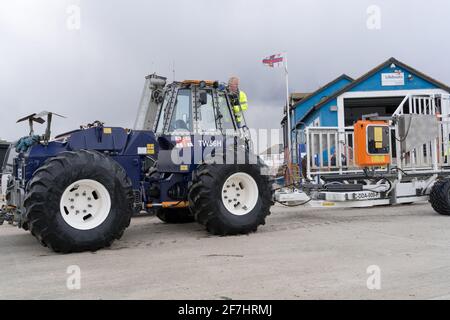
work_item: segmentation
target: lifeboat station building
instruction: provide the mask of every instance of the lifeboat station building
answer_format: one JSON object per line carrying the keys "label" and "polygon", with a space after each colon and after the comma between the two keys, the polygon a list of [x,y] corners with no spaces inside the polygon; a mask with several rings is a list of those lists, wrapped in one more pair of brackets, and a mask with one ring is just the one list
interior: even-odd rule
{"label": "lifeboat station building", "polygon": [[[317,90],[308,94],[295,93],[291,95],[291,104],[290,109],[292,136],[292,159],[294,163],[298,163],[298,158],[304,151],[304,144],[300,143],[301,135],[305,127],[335,127],[344,129],[351,126],[364,115],[375,114],[382,116],[391,116],[401,104],[407,110],[409,101],[406,97],[420,95],[433,96],[450,95],[450,87],[435,79],[394,58],[391,58],[356,79],[344,74],[333,80]],[[442,105],[442,112],[449,113],[450,105]],[[286,116],[282,122],[286,138]]]}

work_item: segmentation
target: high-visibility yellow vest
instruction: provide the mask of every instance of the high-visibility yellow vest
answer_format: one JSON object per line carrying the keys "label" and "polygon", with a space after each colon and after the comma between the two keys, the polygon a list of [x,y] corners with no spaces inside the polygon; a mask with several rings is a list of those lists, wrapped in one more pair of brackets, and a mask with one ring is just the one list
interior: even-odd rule
{"label": "high-visibility yellow vest", "polygon": [[235,113],[237,123],[242,121],[242,119],[240,114],[242,110],[243,111],[247,110],[248,108],[247,96],[244,91],[240,90],[239,93],[239,105],[234,105],[233,108],[234,113]]}

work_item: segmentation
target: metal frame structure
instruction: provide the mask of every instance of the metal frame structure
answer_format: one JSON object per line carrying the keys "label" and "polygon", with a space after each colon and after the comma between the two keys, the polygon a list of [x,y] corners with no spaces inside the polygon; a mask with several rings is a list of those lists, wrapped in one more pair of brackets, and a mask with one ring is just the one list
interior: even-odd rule
{"label": "metal frame structure", "polygon": [[[388,122],[390,129],[389,148],[391,161],[387,166],[368,169],[359,167],[355,163],[354,138],[353,127],[305,127],[303,136],[306,147],[306,170],[303,189],[312,198],[308,205],[315,206],[365,207],[370,206],[413,202],[427,200],[432,186],[438,177],[450,177],[450,143],[450,95],[438,93],[434,94],[410,94],[405,97]],[[399,132],[399,125],[397,119],[407,114],[414,116],[433,116],[437,118],[438,134],[425,143],[403,152]],[[362,185],[359,191],[352,185]],[[328,190],[327,186],[335,186]]]}

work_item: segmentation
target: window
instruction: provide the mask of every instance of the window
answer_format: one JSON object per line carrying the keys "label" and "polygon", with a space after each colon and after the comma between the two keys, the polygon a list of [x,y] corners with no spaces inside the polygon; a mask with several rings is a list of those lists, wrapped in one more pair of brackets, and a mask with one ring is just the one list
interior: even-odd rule
{"label": "window", "polygon": [[215,112],[213,104],[213,99],[211,90],[206,90],[207,96],[207,100],[206,104],[199,106],[198,113],[198,123],[199,133],[216,132],[216,119]]}
{"label": "window", "polygon": [[17,152],[16,152],[14,147],[9,147],[7,151],[6,152],[2,167],[0,167],[0,168],[6,175],[6,173],[10,173],[14,170],[13,169],[14,158],[17,157]]}
{"label": "window", "polygon": [[169,128],[169,132],[178,131],[187,131],[191,132],[191,89],[179,89],[177,95],[171,120]]}
{"label": "window", "polygon": [[165,116],[166,109],[169,99],[170,99],[171,91],[169,91],[164,95],[164,99],[161,107],[161,111],[159,115],[158,122],[156,128],[156,133],[160,134],[163,133],[164,120]]}
{"label": "window", "polygon": [[313,122],[313,127],[320,127],[320,119],[318,116]]}
{"label": "window", "polygon": [[225,94],[221,92],[221,93],[218,94],[219,105],[219,109],[220,113],[222,116],[221,121],[223,130],[232,129],[234,130],[234,126],[232,118],[228,104]]}

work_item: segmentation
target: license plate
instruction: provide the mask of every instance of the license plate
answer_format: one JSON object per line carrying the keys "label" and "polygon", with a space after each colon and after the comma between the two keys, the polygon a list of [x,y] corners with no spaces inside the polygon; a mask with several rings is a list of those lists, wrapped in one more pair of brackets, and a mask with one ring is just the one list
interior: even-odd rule
{"label": "license plate", "polygon": [[367,200],[380,198],[380,197],[379,193],[370,191],[366,191],[368,192],[362,192],[354,193],[353,196],[354,200]]}

